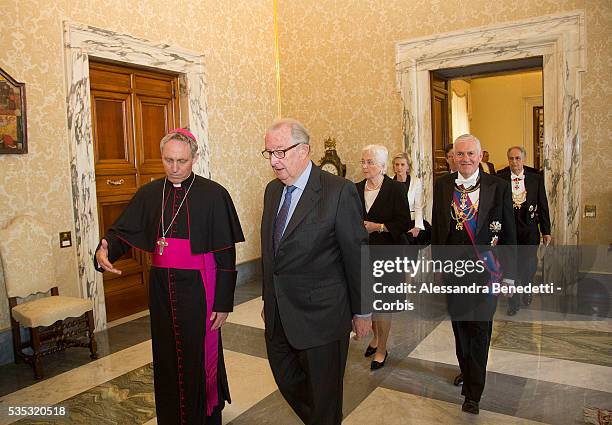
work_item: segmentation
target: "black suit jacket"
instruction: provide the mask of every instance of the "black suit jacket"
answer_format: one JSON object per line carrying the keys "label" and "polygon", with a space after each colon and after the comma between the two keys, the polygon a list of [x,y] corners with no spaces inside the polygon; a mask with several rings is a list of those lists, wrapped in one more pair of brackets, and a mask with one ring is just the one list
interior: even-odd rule
{"label": "black suit jacket", "polygon": [[[514,209],[516,228],[517,226],[517,240],[519,245],[538,245],[540,242],[540,234],[545,235],[550,234],[551,230],[549,211],[543,175],[525,170],[524,172],[525,178],[524,182],[527,193],[525,202],[522,204],[520,209]],[[511,184],[511,171],[508,167],[497,175]]]}
{"label": "black suit jacket", "polygon": [[[494,236],[498,236],[497,245],[516,245],[516,232],[512,207],[511,190],[509,184],[496,176],[480,172],[480,178],[481,182],[476,232],[475,237],[477,245],[489,245]],[[449,234],[451,223],[450,211],[455,181],[459,173],[455,172],[436,179],[434,187],[434,194],[432,214],[432,245],[445,245]],[[492,221],[497,221],[503,225],[499,233],[494,233],[490,227]]]}
{"label": "black suit jacket", "polygon": [[[476,245],[488,250],[494,235],[498,237],[497,245],[516,245],[516,231],[512,208],[511,191],[509,183],[496,176],[481,172],[479,202],[475,239]],[[432,217],[432,255],[437,259],[447,259],[448,252],[443,252],[440,246],[446,245],[451,227],[455,223],[451,216],[451,205],[455,182],[458,172],[441,177],[435,181]],[[492,320],[496,307],[497,297],[479,294],[479,295],[447,295],[449,311],[453,320]],[[503,270],[503,278],[517,279],[515,247],[505,247],[502,252],[499,248],[494,250]],[[498,233],[493,232],[490,226],[494,222],[500,222],[501,229]],[[468,256],[471,255],[468,249]]]}
{"label": "black suit jacket", "polygon": [[271,338],[273,334],[275,313],[277,308],[287,339],[294,348],[305,349],[329,343],[347,335],[352,327],[352,315],[370,313],[371,300],[362,300],[360,262],[362,245],[367,245],[368,238],[363,223],[360,201],[354,184],[348,180],[323,171],[313,163],[311,174],[294,212],[288,223],[275,256],[272,240],[274,222],[284,186],[279,180],[275,179],[268,184],[265,191],[261,233],[263,280],[263,294],[266,330],[266,337]]}
{"label": "black suit jacket", "polygon": [[410,209],[406,193],[405,185],[392,179],[385,175],[379,192],[368,213],[366,212],[365,205],[364,192],[366,183],[365,179],[356,184],[357,189],[361,202],[361,208],[364,216],[364,220],[376,223],[383,223],[388,231],[386,232],[373,232],[369,234],[369,241],[370,245],[388,245],[403,244],[407,243],[406,232],[413,227],[410,213]]}

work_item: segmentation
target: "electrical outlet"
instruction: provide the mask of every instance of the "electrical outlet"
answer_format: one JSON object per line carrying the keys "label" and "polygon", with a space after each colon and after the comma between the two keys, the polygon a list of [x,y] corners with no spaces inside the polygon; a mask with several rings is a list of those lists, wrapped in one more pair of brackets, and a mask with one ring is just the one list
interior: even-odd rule
{"label": "electrical outlet", "polygon": [[71,247],[72,245],[71,234],[70,230],[66,232],[60,232],[59,237],[60,235],[60,247],[62,248]]}
{"label": "electrical outlet", "polygon": [[595,218],[596,216],[596,205],[585,205],[585,209],[584,216],[587,218]]}

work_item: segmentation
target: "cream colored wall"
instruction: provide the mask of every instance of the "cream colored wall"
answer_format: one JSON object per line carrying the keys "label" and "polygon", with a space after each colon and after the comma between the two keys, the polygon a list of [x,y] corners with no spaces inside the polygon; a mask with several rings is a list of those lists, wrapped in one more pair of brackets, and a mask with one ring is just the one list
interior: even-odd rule
{"label": "cream colored wall", "polygon": [[[272,0],[239,0],[220,4],[211,0],[195,2],[150,0],[141,3],[111,0],[93,2],[65,0],[50,2],[28,0],[2,3],[3,27],[10,29],[0,32],[0,67],[27,85],[29,154],[0,156],[0,226],[20,211],[28,211],[47,218],[55,232],[74,229],[70,184],[62,21],[70,20],[189,49],[206,54],[212,177],[227,187],[235,200],[248,242],[238,246],[239,262],[259,257],[259,227],[263,186],[271,177],[268,166],[259,156],[263,131],[276,114],[272,20]],[[384,2],[336,0],[317,1],[285,0],[279,2],[279,19],[283,115],[299,118],[312,130],[315,161],[323,155],[323,139],[328,136],[337,137],[339,154],[348,166],[348,178],[361,179],[358,163],[362,146],[369,143],[384,143],[392,152],[401,148],[401,102],[395,79],[395,42],[409,38],[578,9],[586,10],[588,71],[582,77],[582,203],[598,205],[597,219],[583,219],[580,230],[582,242],[606,244],[611,241],[612,188],[610,139],[612,131],[609,103],[612,84],[610,27],[612,8],[609,0],[542,2],[440,1],[388,0]],[[54,248],[59,270],[56,274],[62,293],[78,295],[75,249]],[[6,306],[0,304],[0,330],[9,326]],[[0,300],[5,289],[0,283]]]}
{"label": "cream colored wall", "polygon": [[470,123],[472,133],[480,139],[483,150],[487,150],[490,155],[490,161],[494,163],[497,170],[507,166],[507,149],[512,146],[522,145],[527,151],[526,165],[533,165],[533,143],[523,144],[524,134],[525,97],[542,97],[542,71],[471,79],[472,118]]}
{"label": "cream colored wall", "polygon": [[395,151],[401,150],[401,121],[402,111],[399,93],[395,85],[394,56],[394,45],[389,33],[393,26],[382,2],[329,1],[305,2],[298,0],[287,0],[279,3],[279,38],[281,69],[282,105],[283,115],[298,118],[308,127],[312,134],[313,158],[316,162],[324,155],[323,140],[329,136],[336,137],[338,155],[347,165],[347,178],[356,181],[363,179],[359,163],[362,146],[374,143],[386,145],[391,157]]}
{"label": "cream colored wall", "polygon": [[[25,155],[0,155],[0,226],[20,212],[27,211],[43,217],[50,223],[54,234],[66,230],[74,231],[67,128],[65,76],[62,21],[69,20],[191,50],[205,54],[208,94],[209,131],[212,176],[229,190],[235,202],[247,241],[238,246],[238,262],[259,258],[259,230],[263,189],[270,176],[269,169],[259,154],[263,131],[276,115],[276,89],[272,16],[273,0],[243,0],[219,3],[211,1],[172,1],[152,0],[137,2],[119,0],[83,1],[64,0],[51,2],[39,1],[2,2],[4,32],[0,31],[0,66],[20,82],[26,82],[29,154]],[[61,294],[78,295],[75,248],[56,249],[54,253],[58,266],[57,278]],[[0,330],[9,326],[4,285],[0,282],[0,313]]]}
{"label": "cream colored wall", "polygon": [[587,72],[582,74],[581,141],[583,160],[581,181],[582,203],[595,203],[598,207],[597,219],[581,219],[580,240],[584,243],[609,244],[612,240],[612,152],[609,148],[612,130],[609,102],[612,84],[611,38],[612,4],[609,0],[596,0],[535,2],[527,0],[491,2],[487,0],[455,1],[393,0],[377,1],[321,0],[313,3],[300,0],[283,0],[279,7],[281,74],[283,115],[297,117],[311,128],[315,141],[315,158],[319,159],[323,150],[322,140],[329,135],[337,135],[339,155],[348,165],[348,178],[361,178],[357,165],[361,148],[366,143],[381,142],[393,151],[402,147],[402,110],[395,77],[395,42],[411,38],[580,9],[586,12]]}

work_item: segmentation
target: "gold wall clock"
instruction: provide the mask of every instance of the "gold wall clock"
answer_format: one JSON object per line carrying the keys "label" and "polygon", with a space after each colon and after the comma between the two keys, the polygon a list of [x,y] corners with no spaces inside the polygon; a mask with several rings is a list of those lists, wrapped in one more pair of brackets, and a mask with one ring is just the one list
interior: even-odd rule
{"label": "gold wall clock", "polygon": [[330,137],[325,140],[325,155],[321,158],[319,166],[320,166],[322,170],[326,171],[332,174],[337,175],[344,177],[346,176],[346,165],[342,163],[337,153],[336,148],[336,140]]}

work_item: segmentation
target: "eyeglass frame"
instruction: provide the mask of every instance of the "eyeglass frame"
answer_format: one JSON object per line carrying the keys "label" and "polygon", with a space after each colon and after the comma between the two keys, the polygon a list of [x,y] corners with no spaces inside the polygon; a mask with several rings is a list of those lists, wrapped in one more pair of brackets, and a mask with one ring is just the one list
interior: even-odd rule
{"label": "eyeglass frame", "polygon": [[369,167],[372,166],[380,166],[382,165],[378,163],[373,160],[369,160],[365,161],[366,160],[360,160],[359,162],[361,166],[365,166],[364,165]]}
{"label": "eyeglass frame", "polygon": [[[261,151],[262,156],[267,160],[271,159],[273,154],[277,159],[284,159],[286,155],[286,152],[290,150],[303,143],[300,142],[293,145],[285,149],[279,149],[271,151],[267,150],[265,150]],[[282,152],[282,156],[280,156],[276,153],[279,153]],[[266,157],[266,154],[268,154],[268,157]]]}

